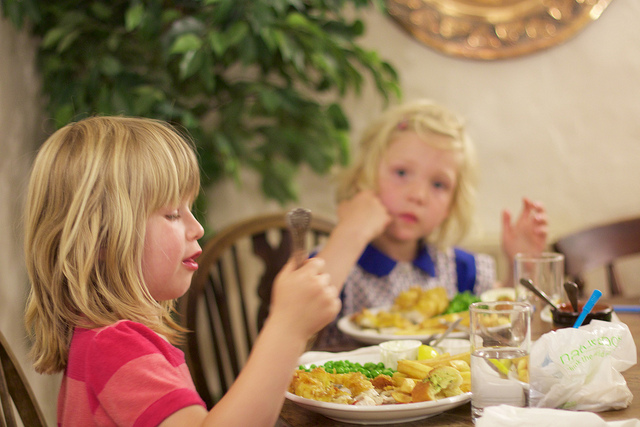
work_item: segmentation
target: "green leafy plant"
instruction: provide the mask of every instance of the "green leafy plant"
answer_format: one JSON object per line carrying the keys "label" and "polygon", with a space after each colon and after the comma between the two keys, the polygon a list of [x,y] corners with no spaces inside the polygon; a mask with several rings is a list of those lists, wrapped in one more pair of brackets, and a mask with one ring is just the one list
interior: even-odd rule
{"label": "green leafy plant", "polygon": [[[359,93],[368,76],[386,101],[392,96],[400,97],[397,72],[374,51],[362,48],[355,41],[364,33],[364,23],[356,17],[361,9],[375,6],[368,0],[65,0],[2,0],[2,13],[20,28],[26,21],[31,32],[40,38],[38,58],[48,110],[57,127],[91,114],[119,114],[152,117],[169,121],[186,129],[198,144],[205,187],[223,177],[238,177],[241,166],[250,167],[261,174],[263,194],[282,203],[296,199],[295,176],[301,165],[307,163],[315,173],[324,174],[334,165],[349,162],[348,119],[338,102],[350,91]],[[377,0],[376,6],[383,11],[385,2]]]}

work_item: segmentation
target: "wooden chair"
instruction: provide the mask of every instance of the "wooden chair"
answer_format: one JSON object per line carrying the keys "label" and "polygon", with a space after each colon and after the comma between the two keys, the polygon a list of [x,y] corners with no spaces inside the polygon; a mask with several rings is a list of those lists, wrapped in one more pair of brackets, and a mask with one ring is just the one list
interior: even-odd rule
{"label": "wooden chair", "polygon": [[15,356],[11,350],[4,336],[0,332],[0,391],[1,409],[0,426],[4,426],[13,427],[18,425],[16,419],[14,408],[15,407],[24,426],[45,427],[46,425],[45,419],[38,405],[32,390],[21,369]]}
{"label": "wooden chair", "polygon": [[640,218],[634,218],[597,226],[576,232],[561,238],[553,244],[554,250],[565,255],[565,272],[570,280],[574,280],[582,291],[584,287],[584,274],[594,269],[601,267],[605,267],[609,289],[612,295],[620,295],[624,294],[624,288],[617,275],[615,265],[620,258],[635,254],[640,254]]}
{"label": "wooden chair", "polygon": [[[286,212],[258,216],[230,225],[212,237],[203,247],[203,254],[198,258],[199,268],[193,278],[190,290],[181,300],[179,308],[184,325],[188,330],[185,347],[185,356],[197,389],[209,408],[227,391],[243,366],[256,337],[268,314],[273,280],[291,254],[291,237],[285,222]],[[328,236],[334,225],[331,221],[313,215],[307,242],[311,248],[318,245]]]}

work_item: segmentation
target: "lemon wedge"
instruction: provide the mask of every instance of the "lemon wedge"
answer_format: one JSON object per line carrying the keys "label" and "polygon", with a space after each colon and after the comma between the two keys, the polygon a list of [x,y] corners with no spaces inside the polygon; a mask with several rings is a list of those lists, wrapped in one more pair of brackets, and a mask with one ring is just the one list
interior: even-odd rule
{"label": "lemon wedge", "polygon": [[424,344],[419,347],[418,352],[418,360],[425,360],[433,358],[437,356],[438,356],[438,352],[432,347]]}
{"label": "lemon wedge", "polygon": [[501,360],[497,359],[488,359],[498,370],[502,375],[508,376],[509,371],[509,367]]}

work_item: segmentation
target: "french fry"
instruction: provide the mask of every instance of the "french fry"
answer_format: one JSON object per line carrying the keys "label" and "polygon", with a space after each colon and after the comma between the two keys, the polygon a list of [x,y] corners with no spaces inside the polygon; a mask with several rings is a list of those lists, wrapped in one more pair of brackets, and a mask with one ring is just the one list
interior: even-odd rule
{"label": "french fry", "polygon": [[437,356],[433,358],[418,361],[418,363],[424,364],[434,368],[438,366],[444,365],[451,366],[450,363],[453,360],[459,360],[464,361],[468,364],[470,364],[470,352],[453,355],[448,354]]}
{"label": "french fry", "polygon": [[414,379],[410,378],[406,378],[403,382],[399,389],[401,392],[405,393],[410,394],[415,386],[416,386],[416,382]]}
{"label": "french fry", "polygon": [[470,367],[468,363],[464,360],[458,359],[454,359],[449,362],[449,364],[460,372],[462,373],[463,372],[470,371]]}
{"label": "french fry", "polygon": [[423,379],[427,377],[429,373],[433,368],[417,361],[409,360],[399,360],[398,362],[397,371],[407,375],[407,377],[417,379]]}
{"label": "french fry", "polygon": [[412,399],[411,395],[403,393],[398,391],[395,391],[391,393],[391,395],[396,402],[401,403],[411,403]]}

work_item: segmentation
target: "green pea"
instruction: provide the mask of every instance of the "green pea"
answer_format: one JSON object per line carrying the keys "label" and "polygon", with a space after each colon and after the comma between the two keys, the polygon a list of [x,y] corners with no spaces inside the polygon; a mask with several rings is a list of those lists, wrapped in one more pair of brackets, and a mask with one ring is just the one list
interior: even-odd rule
{"label": "green pea", "polygon": [[[358,362],[355,363],[347,360],[340,360],[338,361],[328,361],[321,365],[320,366],[328,373],[335,374],[360,373],[370,379],[372,379],[381,374],[392,376],[394,372],[394,370],[385,367],[382,362],[377,363],[367,362],[364,365]],[[308,372],[317,367],[317,364],[312,364],[307,367],[303,365],[299,365],[299,369]]]}

